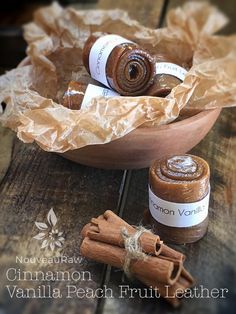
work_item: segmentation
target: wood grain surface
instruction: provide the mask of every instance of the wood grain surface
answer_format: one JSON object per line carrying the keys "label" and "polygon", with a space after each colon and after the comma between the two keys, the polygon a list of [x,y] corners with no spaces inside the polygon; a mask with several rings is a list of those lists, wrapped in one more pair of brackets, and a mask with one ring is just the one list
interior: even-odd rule
{"label": "wood grain surface", "polygon": [[13,143],[15,135],[11,130],[4,128],[1,125],[0,127],[0,136],[1,140],[0,159],[0,182],[1,182],[5,175],[7,171],[11,161],[11,157],[12,153]]}
{"label": "wood grain surface", "polygon": [[[48,258],[62,254],[69,257],[79,257],[80,233],[82,227],[90,218],[98,215],[108,209],[113,209],[121,215],[131,224],[137,224],[142,221],[144,209],[148,207],[148,196],[147,191],[148,169],[129,172],[101,170],[78,165],[64,159],[57,155],[44,152],[35,145],[25,145],[17,140],[12,154],[12,135],[4,129],[0,130],[0,257],[0,314],[88,314],[92,313],[121,314],[145,313],[214,314],[235,313],[236,305],[235,277],[236,249],[234,238],[236,231],[235,223],[236,215],[235,207],[236,183],[236,109],[225,109],[209,134],[191,153],[201,156],[209,162],[211,169],[211,182],[210,221],[208,235],[198,243],[177,247],[187,255],[186,267],[197,279],[197,286],[202,285],[207,288],[229,288],[226,299],[185,299],[181,308],[174,310],[162,300],[142,299],[137,297],[120,299],[118,295],[118,285],[128,285],[132,287],[144,289],[143,285],[123,279],[122,271],[83,259],[73,263],[48,264],[38,263],[16,263],[16,257],[44,257]],[[40,282],[19,281],[15,284],[23,288],[36,287],[40,284],[47,284],[53,288],[60,288],[63,294],[67,295],[66,284],[73,284],[82,289],[90,288],[94,290],[106,284],[114,293],[114,298],[101,299],[95,298],[72,298],[44,299],[10,298],[5,286],[13,283],[6,279],[6,271],[10,268],[15,268],[21,271],[68,271],[68,273],[90,271],[91,280],[68,281]],[[145,25],[154,27],[159,24],[164,1],[145,1],[100,0],[96,7],[127,9],[131,17],[137,19]],[[56,227],[65,239],[62,249],[58,248],[53,252],[39,248],[43,242],[33,238],[39,231],[35,225],[35,221],[49,224],[47,217],[50,208],[54,209],[57,219]],[[217,1],[229,15],[235,14],[230,5]],[[180,1],[169,1],[169,8],[174,6]]]}
{"label": "wood grain surface", "polygon": [[[50,257],[55,256],[55,252],[41,250],[41,241],[32,238],[40,231],[35,225],[35,221],[48,223],[46,218],[50,208],[53,208],[58,220],[56,227],[65,236],[65,243],[62,250],[55,251],[69,257],[79,257],[80,231],[91,216],[100,214],[107,208],[115,209],[119,195],[119,189],[122,178],[122,172],[102,170],[84,167],[65,160],[57,155],[44,152],[35,145],[27,145],[17,142],[10,167],[0,186],[1,209],[0,214],[0,225],[1,263],[0,267],[1,279],[1,287],[0,294],[3,313],[11,314],[20,313],[76,313],[79,305],[83,310],[79,313],[91,313],[95,310],[97,299],[49,299],[43,300],[25,299],[11,299],[5,288],[6,284],[13,284],[6,279],[6,271],[11,267],[32,272],[36,270],[49,271],[67,271],[72,272],[77,271],[81,272],[85,270],[91,272],[91,280],[79,281],[75,284],[80,288],[87,287],[95,289],[100,285],[102,279],[103,265],[85,261],[81,263],[45,265],[15,262],[17,257],[37,258],[43,256]],[[38,282],[23,281],[16,283],[20,287],[38,287]],[[60,282],[48,283],[55,288],[59,286],[63,293],[67,284]]]}
{"label": "wood grain surface", "polygon": [[[57,155],[44,152],[35,145],[26,145],[15,139],[14,151],[12,151],[15,135],[9,130],[1,128],[0,133],[0,257],[0,314],[30,314],[67,313],[74,314],[79,313],[83,314],[94,313],[96,310],[98,299],[94,298],[68,298],[68,285],[74,286],[78,289],[90,289],[95,290],[101,286],[105,266],[81,259],[79,252],[80,240],[80,232],[83,226],[94,214],[98,215],[106,209],[116,210],[120,197],[120,188],[123,177],[123,171],[108,171],[84,167],[65,160]],[[32,238],[40,232],[35,225],[36,221],[48,224],[47,215],[52,207],[58,219],[56,227],[65,239],[62,249],[58,248],[52,252],[50,249],[41,249],[42,241]],[[85,278],[77,281],[71,279],[67,282],[57,281],[9,281],[6,274],[12,268],[21,272],[26,271],[31,273],[35,271],[69,272],[70,274],[78,272],[77,276],[85,274]],[[36,289],[41,286],[60,289],[63,298],[47,298],[39,299],[10,297],[6,287],[8,285],[15,286],[24,289],[32,288]],[[47,257],[47,262],[52,257],[56,257],[60,254],[76,260],[72,263],[47,264],[37,261],[33,263],[27,263],[29,258]],[[23,263],[19,262],[20,257],[27,258]],[[28,17],[18,17],[23,20]],[[43,293],[42,287],[39,292]]]}
{"label": "wood grain surface", "polygon": [[[208,289],[218,288],[217,289],[225,288],[229,289],[226,299],[209,299],[205,298],[184,300],[181,308],[177,310],[173,310],[164,302],[160,300],[141,299],[137,297],[133,299],[126,299],[106,300],[104,308],[104,313],[108,314],[113,313],[124,313],[128,307],[128,313],[178,313],[183,314],[196,313],[206,313],[210,314],[221,313],[235,313],[236,305],[235,299],[236,293],[235,281],[236,273],[235,265],[236,261],[236,247],[234,239],[234,235],[236,231],[235,221],[236,217],[236,121],[236,109],[230,110],[224,109],[218,121],[211,131],[203,141],[190,152],[202,157],[208,161],[211,168],[211,195],[209,213],[209,226],[207,235],[197,243],[179,246],[174,247],[186,254],[187,258],[186,263],[186,268],[197,278],[197,287],[203,286]],[[148,178],[148,169],[132,172],[128,196],[124,207],[123,218],[130,223],[136,225],[140,224],[143,219],[143,212],[148,206],[148,190],[147,186]],[[112,268],[109,285],[118,296],[119,294],[118,285],[129,285],[128,280],[122,281],[122,273]],[[138,287],[134,283],[131,287]],[[112,308],[116,309],[112,313]]]}
{"label": "wood grain surface", "polygon": [[[106,299],[101,312],[106,314],[117,313],[126,313],[130,314],[137,313],[153,313],[206,314],[212,314],[235,313],[236,309],[236,246],[234,242],[234,235],[236,231],[235,221],[236,217],[236,108],[224,109],[220,117],[214,127],[201,143],[194,148],[190,153],[195,154],[207,160],[211,168],[211,195],[209,213],[210,222],[207,235],[201,240],[194,244],[175,246],[175,248],[182,251],[187,256],[186,267],[197,279],[197,288],[202,286],[210,290],[214,288],[220,289],[225,288],[229,290],[225,299],[221,298],[195,298],[183,301],[181,308],[174,310],[162,300],[145,299],[141,299],[137,296],[134,298],[119,299],[119,285],[128,285],[135,288],[140,287],[136,283],[130,284],[129,280],[125,280],[122,272],[112,268],[109,277],[108,285],[114,292],[117,297],[115,299]],[[143,222],[143,212],[148,206],[148,190],[147,186],[148,178],[148,169],[132,171],[127,199],[124,205],[123,218],[132,224],[137,225]],[[227,15],[236,17],[232,2],[225,5],[220,1],[211,1],[222,8]],[[183,1],[169,1],[168,9],[172,8],[183,3]],[[228,26],[223,33],[231,33],[230,28]],[[231,21],[230,25],[236,25],[235,21]]]}

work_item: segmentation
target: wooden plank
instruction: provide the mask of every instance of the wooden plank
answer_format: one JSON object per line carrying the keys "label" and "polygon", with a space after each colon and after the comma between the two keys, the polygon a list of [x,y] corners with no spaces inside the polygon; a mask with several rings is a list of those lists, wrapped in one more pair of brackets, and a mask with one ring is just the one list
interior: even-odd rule
{"label": "wooden plank", "polygon": [[[96,307],[97,299],[91,299],[87,298],[79,299],[73,295],[73,299],[67,299],[67,284],[75,285],[79,288],[96,290],[99,286],[102,279],[103,266],[95,263],[86,261],[71,264],[65,263],[54,264],[26,263],[16,263],[16,256],[25,258],[54,257],[60,253],[63,255],[76,258],[80,257],[79,252],[80,238],[79,234],[83,225],[92,217],[101,213],[107,208],[115,209],[119,195],[119,188],[122,177],[122,171],[106,171],[82,166],[68,161],[52,153],[50,154],[42,151],[35,145],[24,145],[18,141],[11,166],[0,187],[1,210],[0,215],[0,247],[1,253],[0,274],[1,289],[0,291],[1,303],[6,313],[59,313],[59,309],[66,313],[78,313],[76,308],[81,307],[81,313],[92,313]],[[37,287],[41,282],[19,281],[10,282],[6,277],[6,273],[9,268],[14,268],[31,272],[36,271],[67,271],[71,274],[76,271],[89,271],[91,275],[91,280],[81,280],[77,282],[71,280],[67,283],[61,281],[41,283],[61,290],[63,297],[58,299],[11,299],[6,289],[6,285],[16,284],[20,287],[26,288]],[[32,238],[39,232],[34,221],[43,222],[50,226],[46,216],[51,208],[53,208],[58,220],[55,228],[62,232],[65,239],[63,247],[53,251],[41,249],[42,242]],[[52,229],[48,227],[46,233]]]}
{"label": "wooden plank", "polygon": [[14,137],[15,137],[14,133],[10,130],[5,128],[0,125],[0,148],[1,146],[0,153],[0,182],[2,181],[7,171],[11,161],[12,150],[13,146]]}
{"label": "wooden plank", "polygon": [[[10,160],[11,152],[9,148],[10,141],[4,140],[1,132],[1,156],[3,156],[3,147],[5,152],[2,164],[2,181],[0,180],[0,248],[1,255],[0,260],[0,280],[1,284],[0,291],[0,312],[11,314],[64,313],[93,313],[96,309],[98,298],[77,298],[73,293],[72,298],[68,298],[67,285],[72,285],[82,289],[91,289],[95,291],[100,287],[103,278],[104,266],[88,261],[80,260],[79,248],[80,244],[80,232],[84,224],[88,222],[91,217],[98,215],[107,209],[115,210],[120,196],[120,186],[123,175],[123,171],[108,171],[85,167],[68,161],[52,153],[43,152],[35,145],[26,145],[17,140],[10,166],[7,173],[6,172]],[[85,275],[85,280],[75,280],[71,279],[67,282],[59,281],[9,281],[6,275],[9,268],[17,269],[30,272],[39,271],[47,272],[52,270],[55,274],[60,271],[72,274],[77,271],[81,276]],[[47,219],[50,208],[53,208],[57,218],[57,224],[53,229],[63,233],[65,240],[61,249],[57,247],[54,251],[41,249],[42,242],[33,238],[39,231],[35,225],[35,221],[47,223],[48,227],[44,238],[47,239],[52,228]],[[7,285],[16,285],[23,289],[41,287],[40,292],[42,293],[45,286],[48,293],[47,286],[60,289],[63,298],[22,298],[10,297]],[[56,257],[60,254],[77,260],[72,263],[66,263],[50,264],[50,257]],[[27,258],[36,258],[47,257],[46,263],[41,262],[27,263]],[[21,264],[16,258],[26,258]]]}
{"label": "wooden plank", "polygon": [[[177,312],[182,314],[197,313],[234,313],[235,309],[235,301],[236,287],[235,283],[236,271],[235,267],[236,259],[236,248],[234,244],[234,237],[236,230],[235,224],[236,214],[236,153],[236,108],[232,109],[224,109],[216,124],[203,141],[192,150],[191,153],[201,156],[209,162],[211,169],[211,197],[209,213],[210,221],[207,235],[200,241],[194,244],[179,246],[172,246],[187,254],[186,268],[197,278],[197,287],[203,286],[208,289],[219,288],[217,289],[226,288],[230,290],[225,299],[203,298],[196,298],[184,300],[182,307]],[[167,303],[162,300],[158,300],[147,298],[142,299],[137,296],[133,298],[120,299],[120,285],[127,285],[131,288],[140,288],[143,292],[143,286],[123,278],[122,272],[112,268],[110,275],[110,281],[108,286],[112,289],[114,295],[114,299],[106,299],[103,310],[103,314],[118,313],[127,313],[131,314],[142,313],[177,313]],[[142,222],[144,209],[148,208],[148,191],[147,187],[148,179],[148,169],[133,171],[127,200],[124,206],[123,218],[131,224],[137,225]],[[229,9],[229,4],[225,5],[219,1],[215,3],[220,4],[226,13],[234,14],[235,21],[235,10]],[[170,0],[170,8],[184,2]],[[226,29],[227,34],[229,30]]]}
{"label": "wooden plank", "polygon": [[[181,309],[178,313],[184,314],[193,313],[217,313],[229,313],[234,309],[236,288],[235,282],[236,272],[235,266],[236,260],[236,248],[234,242],[236,228],[235,224],[236,214],[236,179],[235,175],[236,171],[236,110],[225,110],[221,115],[216,125],[207,136],[191,153],[201,156],[208,161],[211,167],[211,197],[209,213],[210,222],[207,235],[200,241],[194,244],[184,245],[175,247],[187,255],[186,268],[197,278],[197,287],[203,286],[208,289],[218,288],[217,289],[225,288],[229,289],[226,299],[200,298],[188,299],[184,300]],[[116,313],[123,313],[127,310],[129,314],[138,313],[164,312],[175,313],[163,300],[132,298],[119,299],[120,291],[119,285],[129,285],[130,288],[141,288],[142,286],[127,280],[123,281],[123,273],[112,268],[109,286],[113,291],[115,298],[106,300],[103,313],[109,314],[112,308],[116,308]],[[123,218],[131,224],[137,225],[142,222],[144,209],[148,208],[148,191],[147,187],[148,177],[148,169],[133,172],[127,201],[125,207]]]}
{"label": "wooden plank", "polygon": [[[7,129],[1,126],[1,123],[0,125],[0,184],[3,179],[7,171],[10,164],[11,160],[13,145],[15,134],[9,129]],[[0,67],[0,75],[4,73],[6,69],[4,69]],[[0,106],[0,113],[2,110],[2,106]]]}

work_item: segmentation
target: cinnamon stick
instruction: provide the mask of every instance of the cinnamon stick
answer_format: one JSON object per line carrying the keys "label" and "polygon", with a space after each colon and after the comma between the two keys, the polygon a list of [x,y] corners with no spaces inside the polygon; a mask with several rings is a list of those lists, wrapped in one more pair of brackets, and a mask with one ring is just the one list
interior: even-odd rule
{"label": "cinnamon stick", "polygon": [[163,243],[161,245],[160,243],[159,251],[158,249],[159,255],[157,255],[161,258],[167,259],[173,261],[179,261],[184,262],[185,258],[186,259],[185,255],[180,252],[173,249]]}
{"label": "cinnamon stick", "polygon": [[[147,255],[146,260],[132,260],[130,266],[130,270],[133,275],[138,278],[141,277],[151,281],[151,280],[165,284],[173,285],[177,281],[179,277],[183,267],[182,263],[174,263],[170,261]],[[109,244],[93,240],[88,237],[85,237],[81,245],[80,250],[81,254],[86,257],[101,263],[105,263],[118,268],[122,268],[125,262],[126,254],[125,249]]]}
{"label": "cinnamon stick", "polygon": [[[183,266],[183,262],[185,258],[183,254],[169,247],[162,242],[159,237],[144,229],[141,233],[139,239],[135,237],[138,229],[130,225],[111,211],[107,210],[104,214],[92,219],[89,224],[85,225],[81,233],[83,238],[80,250],[81,254],[86,257],[94,260],[98,262],[105,263],[118,268],[122,268],[126,271],[127,258],[129,258],[128,269],[131,274],[146,285],[159,292],[161,296],[165,298],[174,308],[180,304],[181,294],[184,294],[185,289],[191,287],[194,282],[192,277]],[[129,256],[130,249],[127,245],[127,240],[126,236],[130,239],[138,241],[141,247],[141,257],[134,255]],[[126,235],[122,233],[125,227]]]}
{"label": "cinnamon stick", "polygon": [[[87,236],[91,239],[119,246],[124,248],[124,240],[121,234],[122,229],[125,228],[130,235],[132,235],[138,230],[127,223],[111,211],[107,210],[105,213],[97,218],[92,218],[90,223],[83,228],[81,233],[83,237]],[[154,235],[153,233],[149,232],[144,232],[139,239],[139,243],[144,253],[152,255],[160,256],[160,258],[165,258],[171,261],[179,262],[183,262],[185,258],[183,254],[163,244],[158,235]]]}
{"label": "cinnamon stick", "polygon": [[[124,248],[124,240],[121,234],[122,230],[126,230],[129,235],[133,235],[137,230],[131,226],[127,227],[120,225],[120,226],[114,223],[110,223],[104,219],[102,220],[93,218],[90,224],[86,225],[82,231],[83,234],[88,236],[91,239],[119,246]],[[159,237],[145,231],[139,238],[140,245],[145,253],[153,255],[158,255],[161,249],[161,245],[156,244],[161,244]]]}
{"label": "cinnamon stick", "polygon": [[153,280],[150,280],[144,277],[138,276],[137,279],[138,279],[146,285],[152,287],[152,289],[157,290],[164,299],[169,302],[172,306],[177,307],[180,305],[181,297],[181,290],[184,294],[185,289],[192,287],[194,283],[194,279],[193,278],[185,268],[183,267],[181,271],[181,273],[177,281],[171,286],[167,285],[163,285],[163,283],[157,282]]}

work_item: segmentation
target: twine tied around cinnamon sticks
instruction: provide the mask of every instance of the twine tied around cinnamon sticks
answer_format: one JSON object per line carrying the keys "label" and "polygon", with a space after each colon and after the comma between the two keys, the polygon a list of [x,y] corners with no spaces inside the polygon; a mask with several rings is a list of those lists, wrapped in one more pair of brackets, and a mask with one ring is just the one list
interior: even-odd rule
{"label": "twine tied around cinnamon sticks", "polygon": [[121,228],[121,235],[124,241],[124,245],[126,252],[125,260],[123,266],[123,270],[127,277],[131,279],[133,276],[132,277],[132,272],[130,270],[130,264],[133,259],[140,260],[144,260],[148,257],[147,256],[143,251],[139,241],[139,239],[144,232],[150,232],[149,230],[141,226],[137,226],[139,227],[135,227],[136,231],[135,233],[131,234],[129,234],[127,228],[125,227]]}
{"label": "twine tied around cinnamon sticks", "polygon": [[[194,279],[186,269],[183,264],[185,257],[182,253],[171,248],[164,244],[159,237],[143,227],[133,227],[109,209],[101,215],[96,218],[92,218],[89,223],[84,226],[81,233],[83,239],[80,248],[81,255],[92,260],[110,265],[119,269],[123,269],[128,277],[132,274],[137,279],[150,288],[159,292],[161,296],[174,306],[180,305],[180,298],[176,296],[177,291],[183,291],[187,288],[191,287],[194,283]],[[169,289],[167,294],[166,285],[168,285]]]}

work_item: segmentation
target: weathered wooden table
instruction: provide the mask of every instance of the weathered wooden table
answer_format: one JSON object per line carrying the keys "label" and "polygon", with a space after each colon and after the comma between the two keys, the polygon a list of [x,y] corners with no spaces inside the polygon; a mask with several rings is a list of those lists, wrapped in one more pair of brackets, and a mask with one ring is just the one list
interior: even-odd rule
{"label": "weathered wooden table", "polygon": [[[208,233],[199,243],[177,247],[187,255],[186,267],[197,279],[197,287],[202,286],[207,289],[220,289],[227,288],[229,292],[222,298],[195,298],[184,300],[181,308],[174,310],[161,299],[142,298],[136,297],[119,298],[119,284],[137,288],[137,284],[124,280],[121,271],[91,261],[80,259],[79,251],[81,227],[92,217],[97,216],[107,209],[112,209],[130,223],[137,224],[142,220],[144,209],[148,207],[147,190],[148,170],[128,171],[111,171],[95,169],[72,163],[52,153],[46,153],[34,145],[24,145],[8,130],[0,128],[0,247],[1,253],[0,262],[1,283],[0,296],[0,314],[39,314],[128,313],[206,313],[210,314],[221,313],[236,313],[236,247],[235,243],[236,223],[236,185],[235,178],[236,156],[236,111],[232,109],[223,111],[215,126],[207,136],[192,152],[206,159],[211,167],[211,182],[210,221]],[[156,27],[164,23],[166,11],[183,1],[128,1],[116,0],[116,6],[128,10],[132,17],[151,27]],[[33,238],[38,232],[35,221],[49,224],[47,217],[50,207],[54,209],[57,219],[56,226],[64,239],[61,253],[68,258],[57,263],[57,249],[52,252],[40,249],[41,242]],[[90,288],[94,291],[105,286],[112,289],[113,298],[98,298],[89,295],[78,298],[74,292],[75,287],[82,289]],[[51,281],[50,278],[42,278],[42,274],[49,272],[67,272],[69,281],[57,280]],[[114,8],[114,1],[102,0],[96,6],[102,8]],[[50,297],[49,289],[60,288],[63,297]],[[36,298],[23,297],[21,289],[34,288],[31,292]],[[221,3],[222,9],[228,11],[230,15],[235,14],[231,9],[231,5]],[[39,280],[29,277],[37,271],[42,271]],[[66,287],[68,284],[73,286],[69,294]],[[231,24],[227,31],[232,31],[235,24]],[[46,225],[38,225],[42,230]],[[55,218],[51,217],[51,221],[55,223]],[[28,272],[24,279],[24,271]]]}

